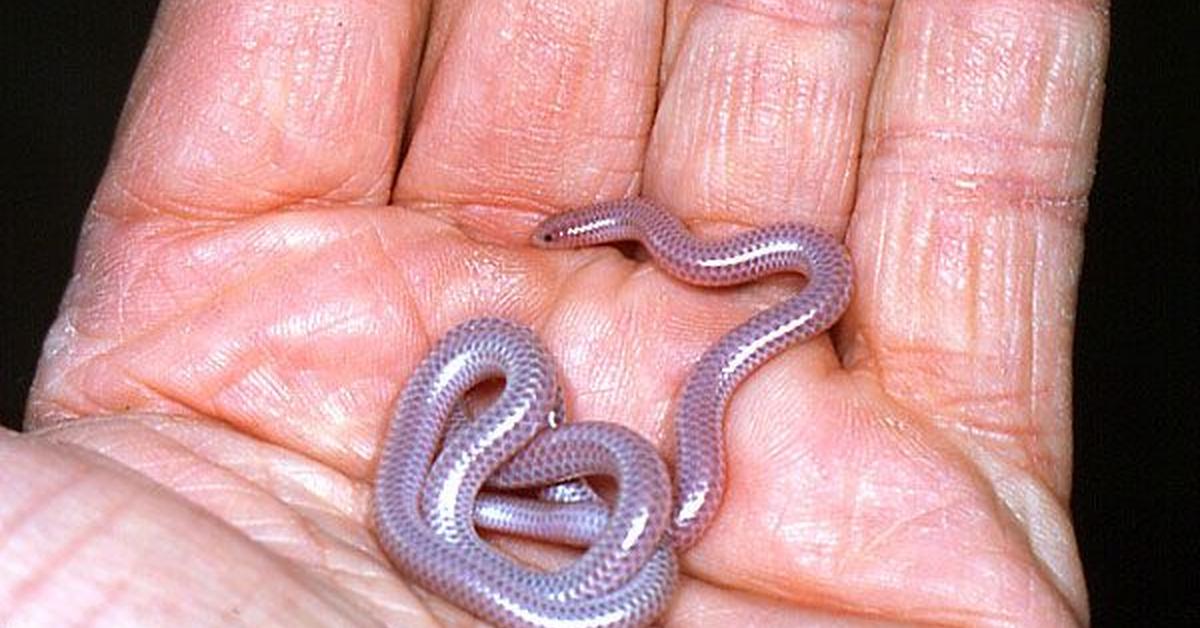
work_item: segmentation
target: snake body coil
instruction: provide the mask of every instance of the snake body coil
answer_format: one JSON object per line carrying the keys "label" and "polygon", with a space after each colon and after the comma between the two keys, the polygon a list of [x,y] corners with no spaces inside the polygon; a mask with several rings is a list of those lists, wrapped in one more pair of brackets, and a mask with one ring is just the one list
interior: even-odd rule
{"label": "snake body coil", "polygon": [[[664,271],[686,282],[707,286],[737,285],[776,272],[799,272],[808,278],[799,294],[758,314],[725,335],[703,355],[684,386],[674,420],[677,465],[673,503],[667,471],[652,444],[614,423],[562,422],[562,403],[551,359],[531,330],[501,319],[478,319],[458,326],[439,341],[412,376],[397,406],[377,471],[375,512],[380,539],[395,564],[418,582],[483,619],[502,626],[642,626],[663,612],[676,580],[676,553],[694,545],[715,514],[724,491],[723,417],[734,390],[757,367],[786,348],[825,331],[840,317],[851,296],[851,265],[843,245],[827,235],[804,225],[784,224],[757,229],[719,241],[696,240],[673,215],[642,199],[606,202],[551,217],[535,230],[533,244],[546,248],[572,248],[624,240],[638,240]],[[579,560],[555,573],[528,569],[499,554],[478,537],[476,526],[589,547]],[[462,397],[481,382],[503,377],[504,391],[476,418],[466,416]],[[595,474],[615,478],[619,490],[609,506],[578,480]],[[541,489],[541,500],[504,493],[500,489]]]}

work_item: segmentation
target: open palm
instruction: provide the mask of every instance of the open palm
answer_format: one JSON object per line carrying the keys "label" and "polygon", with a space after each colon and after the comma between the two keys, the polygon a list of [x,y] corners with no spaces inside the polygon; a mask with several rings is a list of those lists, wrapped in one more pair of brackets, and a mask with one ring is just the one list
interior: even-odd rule
{"label": "open palm", "polygon": [[856,264],[856,298],[836,334],[789,351],[755,373],[736,395],[727,419],[729,488],[719,516],[701,543],[681,558],[685,578],[665,620],[670,625],[779,625],[906,621],[952,624],[1085,624],[1086,598],[1066,505],[1070,481],[1070,344],[1083,219],[1096,137],[1107,18],[1100,3],[912,2],[487,2],[300,2],[167,0],[128,102],[112,161],[87,217],[74,278],[45,347],[23,434],[0,437],[0,466],[11,475],[0,488],[0,617],[49,621],[327,624],[471,623],[471,618],[409,584],[392,570],[369,529],[371,476],[391,404],[417,360],[451,326],[481,315],[505,316],[535,327],[558,360],[573,416],[624,423],[662,444],[678,387],[701,352],[728,329],[796,288],[787,278],[729,291],[688,287],[612,248],[549,253],[525,245],[529,227],[546,214],[599,199],[644,194],[671,208],[700,233],[720,234],[783,220],[806,221],[845,235]]}

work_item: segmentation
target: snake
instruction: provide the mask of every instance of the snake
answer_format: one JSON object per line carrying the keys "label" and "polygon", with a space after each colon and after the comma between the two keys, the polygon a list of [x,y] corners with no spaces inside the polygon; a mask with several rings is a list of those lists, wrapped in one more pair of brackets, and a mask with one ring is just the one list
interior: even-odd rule
{"label": "snake", "polygon": [[[713,240],[696,237],[677,216],[649,199],[631,198],[597,203],[550,216],[535,227],[529,242],[542,249],[574,249],[628,241],[640,243],[657,267],[677,280],[699,286],[733,286],[782,272],[803,274],[807,282],[796,294],[750,317],[706,349],[684,382],[673,412],[674,479],[654,445],[637,433],[616,423],[568,420],[551,353],[530,328],[504,318],[486,317],[462,322],[440,338],[410,376],[395,405],[377,466],[374,493],[374,524],[381,546],[396,568],[422,586],[487,622],[506,627],[618,627],[647,625],[665,613],[678,580],[678,556],[696,544],[716,516],[725,491],[724,417],[735,390],[759,366],[788,348],[825,332],[841,317],[852,295],[852,264],[844,244],[818,228],[796,222],[772,224]],[[579,558],[556,570],[543,570],[517,562],[481,537],[481,528],[585,548]],[[478,412],[470,409],[467,396],[483,383],[502,379],[500,393]],[[604,497],[586,478],[610,477],[617,489]]]}

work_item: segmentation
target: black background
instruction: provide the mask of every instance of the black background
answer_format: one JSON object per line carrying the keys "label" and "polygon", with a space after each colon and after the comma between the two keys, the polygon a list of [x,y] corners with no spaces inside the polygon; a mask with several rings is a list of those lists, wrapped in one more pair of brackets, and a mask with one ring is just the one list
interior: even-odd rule
{"label": "black background", "polygon": [[[1096,626],[1200,625],[1200,570],[1197,566],[1197,465],[1192,450],[1199,445],[1194,373],[1198,319],[1195,305],[1200,194],[1200,133],[1196,132],[1200,111],[1200,15],[1195,0],[1160,2],[1116,0],[1112,13],[1112,45],[1099,160],[1087,229],[1076,344],[1076,481],[1072,504]],[[7,427],[18,428],[39,349],[70,271],[80,219],[102,171],[118,114],[158,3],[149,0],[8,2],[3,7],[4,135],[0,193],[1,247],[0,417]]]}

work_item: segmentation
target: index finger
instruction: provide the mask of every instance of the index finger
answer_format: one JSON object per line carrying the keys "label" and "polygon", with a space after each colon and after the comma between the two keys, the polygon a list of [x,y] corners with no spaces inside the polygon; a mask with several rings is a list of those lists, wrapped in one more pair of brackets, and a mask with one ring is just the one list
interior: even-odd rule
{"label": "index finger", "polygon": [[546,211],[628,193],[639,187],[643,152],[655,101],[655,78],[662,27],[661,0],[570,0],[551,2],[443,2],[435,8],[413,108],[411,140],[394,187],[393,204],[434,209],[460,226],[473,227],[485,237],[525,242],[524,230],[514,237],[517,212]]}

